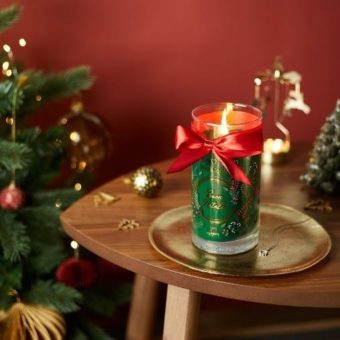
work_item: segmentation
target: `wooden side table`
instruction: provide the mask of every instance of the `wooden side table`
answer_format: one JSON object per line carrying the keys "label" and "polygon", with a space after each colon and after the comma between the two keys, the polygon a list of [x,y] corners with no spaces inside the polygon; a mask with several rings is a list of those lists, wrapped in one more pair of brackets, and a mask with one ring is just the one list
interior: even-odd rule
{"label": "wooden side table", "polygon": [[[163,173],[165,183],[161,195],[153,200],[139,197],[118,178],[106,184],[87,195],[62,214],[62,222],[68,235],[97,255],[113,263],[136,273],[133,296],[126,338],[135,340],[150,339],[157,297],[158,282],[163,282],[168,284],[164,331],[164,339],[172,340],[195,339],[197,314],[199,310],[201,293],[246,301],[291,306],[340,308],[340,200],[333,197],[324,197],[333,204],[334,212],[308,212],[323,225],[331,235],[333,247],[328,258],[309,270],[297,274],[267,278],[226,277],[198,272],[184,267],[165,258],[152,248],[148,240],[148,227],[157,216],[169,209],[190,203],[190,170],[171,175],[164,175],[168,161],[154,165]],[[284,204],[301,210],[312,196],[311,191],[303,187],[297,178],[303,172],[309,146],[297,146],[290,162],[278,167],[262,166],[262,201]],[[99,191],[122,197],[120,201],[112,205],[94,206],[94,195]],[[134,219],[140,222],[140,227],[134,230],[118,231],[118,223],[123,218]]]}

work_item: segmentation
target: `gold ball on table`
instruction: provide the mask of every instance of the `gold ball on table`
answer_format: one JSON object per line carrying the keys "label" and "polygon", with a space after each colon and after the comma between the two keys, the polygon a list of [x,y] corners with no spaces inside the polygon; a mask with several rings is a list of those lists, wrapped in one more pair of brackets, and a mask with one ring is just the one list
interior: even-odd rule
{"label": "gold ball on table", "polygon": [[160,172],[156,169],[151,167],[141,167],[134,172],[130,178],[130,182],[135,192],[139,195],[143,197],[150,198],[154,197],[160,192],[163,183]]}

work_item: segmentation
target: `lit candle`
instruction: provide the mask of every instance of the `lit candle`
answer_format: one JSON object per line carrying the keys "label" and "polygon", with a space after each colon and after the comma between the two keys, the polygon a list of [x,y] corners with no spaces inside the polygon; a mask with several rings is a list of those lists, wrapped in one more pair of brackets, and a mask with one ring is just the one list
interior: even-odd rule
{"label": "lit candle", "polygon": [[284,140],[277,138],[275,139],[269,138],[265,140],[264,145],[264,149],[263,153],[262,158],[263,163],[268,164],[276,164],[284,161],[286,158],[290,150],[290,144],[289,140]]}
{"label": "lit candle", "polygon": [[[223,254],[234,254],[244,252],[256,246],[258,238],[259,197],[260,183],[260,155],[241,158],[234,160],[251,181],[251,185],[247,185],[234,179],[230,175],[214,154],[210,154],[192,165],[192,177],[193,191],[192,195],[193,211],[193,242],[197,247],[210,253]],[[219,103],[200,106],[192,112],[192,129],[203,138],[214,139],[237,132],[249,130],[262,126],[260,111],[248,105],[225,103]]]}

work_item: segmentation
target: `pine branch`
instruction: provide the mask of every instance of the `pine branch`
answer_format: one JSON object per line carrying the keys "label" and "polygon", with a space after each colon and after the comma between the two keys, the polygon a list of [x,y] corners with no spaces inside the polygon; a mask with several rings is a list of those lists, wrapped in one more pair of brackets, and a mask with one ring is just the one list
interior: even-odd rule
{"label": "pine branch", "polygon": [[15,263],[9,262],[5,260],[3,257],[0,261],[0,290],[6,293],[11,289],[17,289],[17,290],[21,289],[22,284],[23,272],[23,267],[21,263]]}
{"label": "pine branch", "polygon": [[44,204],[45,205],[52,205],[54,206],[58,201],[61,205],[59,208],[64,209],[68,207],[82,196],[82,193],[73,189],[58,189],[60,190],[43,191],[37,192],[32,195],[33,204],[40,205]]}
{"label": "pine branch", "polygon": [[54,206],[31,206],[23,208],[19,212],[19,219],[22,221],[30,228],[40,229],[43,233],[45,228],[53,229],[62,232],[59,216],[60,214],[60,210]]}
{"label": "pine branch", "polygon": [[37,140],[41,133],[41,131],[39,128],[35,127],[33,128],[27,128],[22,130],[18,130],[16,140],[21,143],[30,145],[34,144]]}
{"label": "pine branch", "polygon": [[17,174],[18,181],[26,191],[36,191],[46,187],[52,180],[60,174],[60,166],[65,154],[64,146],[65,134],[65,129],[59,126],[55,126],[43,132],[31,132],[31,135],[20,132],[18,134],[18,140],[27,142],[33,153],[32,161],[29,167],[27,167]]}
{"label": "pine branch", "polygon": [[9,296],[8,291],[9,290],[4,290],[0,289],[0,310],[7,310],[13,303],[13,297]]}
{"label": "pine branch", "polygon": [[87,340],[113,340],[113,337],[109,336],[104,330],[93,323],[89,320],[86,320],[86,322],[83,318],[80,322],[80,327],[84,332],[87,336]]}
{"label": "pine branch", "polygon": [[12,5],[10,6],[5,8],[0,11],[0,32],[2,32],[11,27],[19,18],[21,14],[21,8],[16,5]]}
{"label": "pine branch", "polygon": [[80,292],[75,289],[71,287],[66,286],[60,283],[54,283],[51,281],[38,281],[24,297],[28,302],[50,306],[56,309],[62,313],[70,313],[79,310],[79,304],[82,299]]}
{"label": "pine branch", "polygon": [[[59,100],[78,93],[83,90],[90,88],[92,84],[92,80],[89,67],[81,66],[76,68],[70,69],[64,72],[57,73],[53,73],[45,75],[39,71],[30,71],[26,72],[28,79],[28,85],[24,90],[24,97],[25,97],[23,106],[25,111],[31,111],[35,109],[46,102],[51,101]],[[41,101],[36,101],[36,96],[41,96]]]}
{"label": "pine branch", "polygon": [[30,240],[26,232],[26,227],[21,223],[15,220],[15,215],[6,211],[0,209],[0,241],[3,251],[5,259],[13,262],[19,260],[23,257],[25,257],[29,254],[30,250]]}
{"label": "pine branch", "polygon": [[67,339],[72,340],[89,340],[86,334],[81,330],[77,328],[72,332],[74,333],[70,335],[69,334]]}
{"label": "pine branch", "polygon": [[55,270],[55,269],[62,261],[66,259],[68,255],[65,249],[62,244],[55,244],[53,239],[52,242],[44,243],[39,242],[39,245],[35,246],[33,251],[28,260],[29,269],[37,275],[47,274]]}
{"label": "pine branch", "polygon": [[32,158],[32,151],[27,145],[20,143],[16,143],[1,139],[0,140],[0,163],[5,169],[10,170],[15,169],[19,170],[29,166],[31,162]]}
{"label": "pine branch", "polygon": [[113,313],[117,305],[121,305],[130,302],[132,289],[130,284],[121,284],[116,286],[112,290],[108,291],[110,292],[97,289],[91,289],[83,291],[84,299],[84,307],[91,311],[103,316],[110,317]]}

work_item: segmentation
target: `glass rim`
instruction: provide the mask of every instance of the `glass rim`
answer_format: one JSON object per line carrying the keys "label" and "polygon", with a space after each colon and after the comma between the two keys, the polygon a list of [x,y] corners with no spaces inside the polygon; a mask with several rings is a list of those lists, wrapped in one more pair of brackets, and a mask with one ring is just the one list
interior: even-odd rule
{"label": "glass rim", "polygon": [[[193,109],[191,113],[192,119],[196,121],[200,121],[199,120],[197,113],[202,111],[211,112],[206,109],[210,108],[215,107],[216,110],[220,106],[222,110],[224,108],[229,104],[233,104],[233,110],[235,107],[243,110],[235,110],[238,111],[242,111],[246,112],[255,113],[258,115],[254,117],[254,120],[251,120],[245,123],[233,124],[228,124],[228,126],[245,126],[254,122],[262,120],[263,115],[261,110],[249,104],[236,103],[228,102],[216,102],[212,103],[200,105]],[[208,126],[214,127],[218,127],[222,125],[220,124],[205,121],[204,124]]]}

